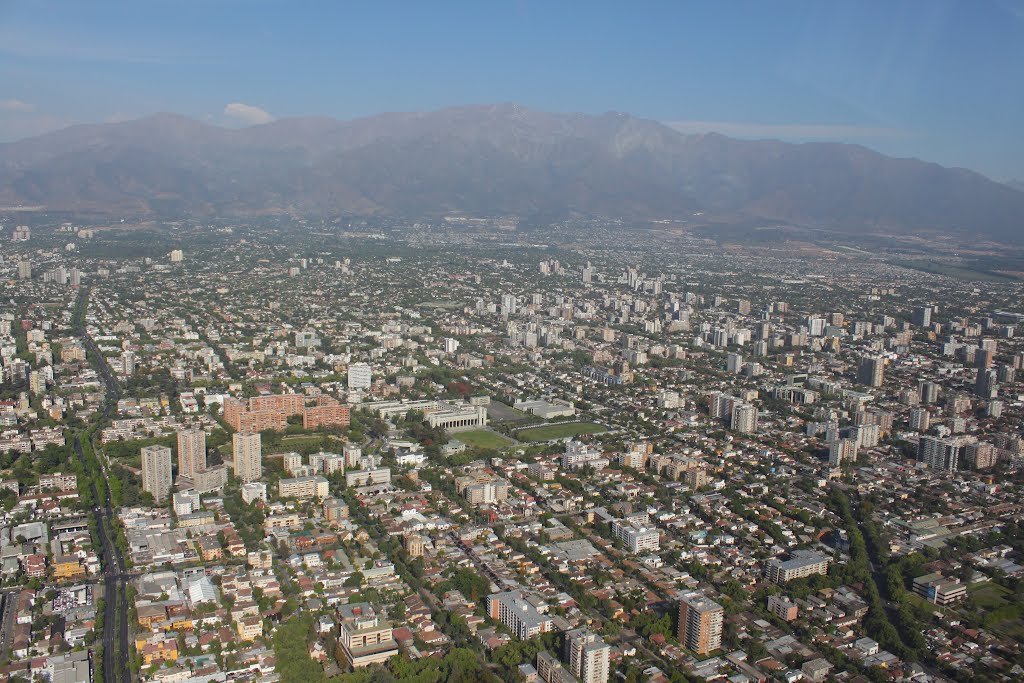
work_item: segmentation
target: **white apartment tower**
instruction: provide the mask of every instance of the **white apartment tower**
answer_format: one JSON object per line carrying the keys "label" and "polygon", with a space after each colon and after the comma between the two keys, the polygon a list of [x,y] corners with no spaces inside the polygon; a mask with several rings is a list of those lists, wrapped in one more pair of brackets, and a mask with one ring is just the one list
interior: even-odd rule
{"label": "white apartment tower", "polygon": [[607,683],[609,675],[609,657],[611,648],[603,640],[599,635],[585,628],[568,631],[565,635],[565,656],[569,670],[581,683]]}
{"label": "white apartment tower", "polygon": [[196,472],[206,468],[206,454],[205,431],[200,428],[194,428],[179,431],[177,437],[178,461],[178,476],[192,478]]}
{"label": "white apartment tower", "polygon": [[165,446],[154,445],[141,448],[142,489],[152,494],[156,502],[160,503],[168,498],[172,485],[171,448]]}
{"label": "white apartment tower", "polygon": [[259,433],[234,433],[233,438],[233,451],[235,476],[244,483],[248,483],[258,481],[262,475],[261,448],[261,438]]}
{"label": "white apartment tower", "polygon": [[518,310],[518,304],[515,296],[510,294],[506,294],[501,296],[501,305],[502,313],[508,315],[515,315]]}
{"label": "white apartment tower", "polygon": [[372,384],[372,369],[367,363],[355,363],[348,366],[347,383],[349,390],[367,390],[371,388]]}

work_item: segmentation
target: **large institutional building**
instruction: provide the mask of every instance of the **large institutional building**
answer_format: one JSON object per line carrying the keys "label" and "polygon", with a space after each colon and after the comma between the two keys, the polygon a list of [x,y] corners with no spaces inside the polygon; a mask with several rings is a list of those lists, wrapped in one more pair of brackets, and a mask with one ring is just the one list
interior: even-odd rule
{"label": "large institutional building", "polygon": [[425,421],[433,428],[441,428],[447,430],[469,429],[483,427],[488,424],[488,415],[487,406],[470,403],[454,403],[450,402],[425,400],[404,402],[400,401],[373,403],[368,406],[384,419],[405,414],[411,411],[423,412]]}

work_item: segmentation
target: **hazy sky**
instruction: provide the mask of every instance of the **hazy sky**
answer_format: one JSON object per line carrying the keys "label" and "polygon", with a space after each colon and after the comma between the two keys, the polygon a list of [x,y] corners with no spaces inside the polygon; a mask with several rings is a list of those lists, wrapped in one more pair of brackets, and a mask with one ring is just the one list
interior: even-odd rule
{"label": "hazy sky", "polygon": [[887,153],[973,168],[998,179],[1024,178],[1024,0],[812,1],[599,2],[594,0],[507,1],[311,2],[227,1],[44,2],[0,0],[0,140],[11,140],[81,122],[113,121],[169,110],[223,125],[242,125],[283,117],[318,115],[349,118],[385,111],[417,111],[468,103],[515,102],[543,110],[597,113],[613,110],[668,122],[685,131],[715,130],[735,136],[854,141]]}

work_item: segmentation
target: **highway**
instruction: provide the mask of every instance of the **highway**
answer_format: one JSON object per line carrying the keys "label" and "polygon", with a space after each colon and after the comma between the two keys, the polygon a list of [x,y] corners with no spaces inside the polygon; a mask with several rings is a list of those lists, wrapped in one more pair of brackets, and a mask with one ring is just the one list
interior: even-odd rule
{"label": "highway", "polygon": [[[75,434],[74,448],[87,473],[94,503],[94,517],[97,522],[97,533],[100,543],[105,605],[101,640],[103,647],[103,678],[106,683],[131,683],[132,679],[129,663],[130,649],[127,595],[126,585],[131,575],[126,573],[124,559],[114,540],[116,520],[109,495],[109,486],[104,486],[104,496],[100,496],[96,481],[96,474],[106,479],[106,473],[97,457],[86,458],[82,441],[82,434]],[[78,313],[76,323],[76,334],[81,340],[104,382],[106,395],[101,415],[102,422],[115,415],[117,403],[121,395],[119,386],[109,366],[85,327],[85,310],[88,304],[89,289],[83,287],[79,295]]]}

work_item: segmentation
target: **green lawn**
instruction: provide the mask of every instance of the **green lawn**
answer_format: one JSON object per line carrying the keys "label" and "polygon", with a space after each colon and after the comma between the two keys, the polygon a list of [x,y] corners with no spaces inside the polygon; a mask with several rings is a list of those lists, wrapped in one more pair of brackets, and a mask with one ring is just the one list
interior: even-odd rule
{"label": "green lawn", "polygon": [[271,454],[293,452],[308,454],[323,450],[336,450],[340,449],[340,443],[336,444],[336,439],[328,435],[300,435],[285,435],[278,444],[263,444],[263,454]]}
{"label": "green lawn", "polygon": [[1006,598],[1009,594],[1008,590],[997,584],[989,582],[973,584],[967,590],[979,607],[988,610],[994,610],[1007,604]]}
{"label": "green lawn", "polygon": [[516,433],[517,439],[525,441],[545,441],[553,439],[564,438],[584,434],[593,434],[607,431],[605,427],[596,423],[584,422],[576,422],[572,423],[558,423],[529,428],[521,430]]}
{"label": "green lawn", "polygon": [[504,447],[513,442],[502,435],[488,430],[473,430],[453,434],[452,438],[462,442],[471,448],[492,449],[496,449]]}
{"label": "green lawn", "polygon": [[1012,593],[1004,587],[994,583],[981,583],[971,585],[968,590],[971,597],[980,608],[984,610],[983,624],[986,628],[998,631],[1013,638],[1020,638],[1024,632],[1024,608],[1014,602]]}
{"label": "green lawn", "polygon": [[1013,620],[1005,621],[1000,624],[998,628],[1000,630],[1008,636],[1018,640],[1024,639],[1024,623],[1019,619],[1015,619]]}

